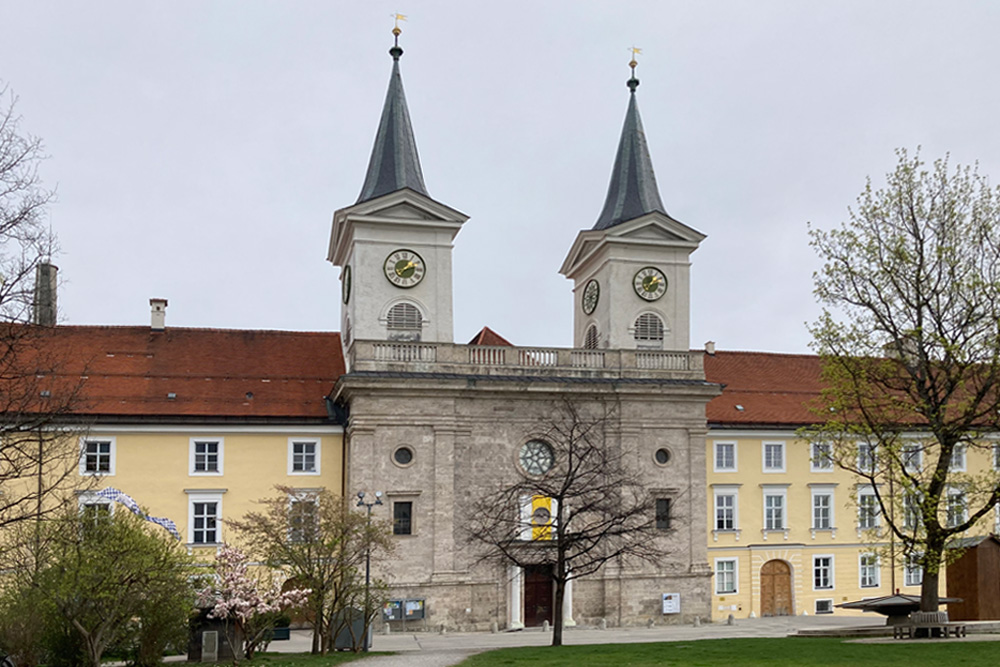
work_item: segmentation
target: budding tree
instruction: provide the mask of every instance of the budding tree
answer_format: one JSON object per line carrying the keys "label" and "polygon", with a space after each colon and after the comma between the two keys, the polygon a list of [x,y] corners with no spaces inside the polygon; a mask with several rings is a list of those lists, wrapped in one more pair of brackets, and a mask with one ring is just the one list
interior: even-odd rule
{"label": "budding tree", "polygon": [[810,436],[829,443],[832,459],[864,481],[871,506],[858,508],[865,513],[877,512],[892,540],[899,542],[908,558],[923,567],[921,609],[936,610],[939,603],[939,574],[947,545],[994,509],[1000,499],[1000,459],[990,436],[1000,428],[1000,194],[975,167],[950,168],[946,158],[928,166],[918,157],[899,149],[897,166],[881,189],[868,182],[846,222],[832,230],[811,229],[812,244],[824,265],[815,275],[815,292],[825,311],[813,328],[814,345],[824,360],[826,422]]}

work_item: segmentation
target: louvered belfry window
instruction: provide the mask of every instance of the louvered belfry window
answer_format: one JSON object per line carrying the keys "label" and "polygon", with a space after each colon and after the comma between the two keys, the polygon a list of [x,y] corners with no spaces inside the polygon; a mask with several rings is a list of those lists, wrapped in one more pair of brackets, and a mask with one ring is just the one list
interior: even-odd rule
{"label": "louvered belfry window", "polygon": [[422,326],[422,316],[418,307],[406,302],[393,305],[387,313],[387,327],[390,339],[397,340],[419,340]]}
{"label": "louvered belfry window", "polygon": [[596,325],[592,325],[586,330],[583,349],[593,350],[591,349],[598,349],[599,339],[598,331]]}
{"label": "louvered belfry window", "polygon": [[643,346],[660,347],[664,338],[664,326],[662,320],[656,315],[652,313],[644,313],[637,318],[634,325],[634,338],[636,342]]}

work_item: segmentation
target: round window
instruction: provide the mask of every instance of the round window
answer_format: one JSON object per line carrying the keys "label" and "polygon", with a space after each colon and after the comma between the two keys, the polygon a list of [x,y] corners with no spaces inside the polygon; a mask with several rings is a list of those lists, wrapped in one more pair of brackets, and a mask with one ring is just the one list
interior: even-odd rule
{"label": "round window", "polygon": [[554,462],[554,454],[550,445],[544,441],[538,440],[531,440],[523,445],[520,451],[519,457],[519,461],[523,469],[530,475],[542,475],[552,469]]}
{"label": "round window", "polygon": [[393,458],[397,465],[406,466],[412,463],[414,456],[413,451],[407,447],[400,447],[394,451]]}
{"label": "round window", "polygon": [[671,456],[669,450],[661,448],[656,450],[654,454],[654,459],[656,463],[662,466],[667,464],[670,460]]}

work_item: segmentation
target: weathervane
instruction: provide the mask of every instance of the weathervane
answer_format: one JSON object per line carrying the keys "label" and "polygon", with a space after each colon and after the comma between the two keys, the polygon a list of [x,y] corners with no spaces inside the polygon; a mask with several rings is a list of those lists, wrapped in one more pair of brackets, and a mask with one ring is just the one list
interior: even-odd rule
{"label": "weathervane", "polygon": [[634,93],[639,84],[639,80],[635,77],[635,69],[638,64],[636,56],[642,54],[642,49],[632,46],[628,48],[632,55],[629,65],[631,69],[631,78],[628,80],[627,85],[632,92]]}
{"label": "weathervane", "polygon": [[391,56],[392,55],[393,59],[398,61],[403,52],[402,48],[398,44],[398,38],[401,33],[401,29],[398,22],[407,20],[407,16],[399,13],[394,13],[391,15],[394,19],[394,27],[392,31],[394,38],[394,45],[390,51]]}

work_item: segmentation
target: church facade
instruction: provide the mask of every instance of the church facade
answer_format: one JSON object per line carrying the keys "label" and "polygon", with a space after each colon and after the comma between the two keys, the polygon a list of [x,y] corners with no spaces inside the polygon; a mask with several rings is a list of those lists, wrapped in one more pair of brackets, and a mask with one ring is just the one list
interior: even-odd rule
{"label": "church facade", "polygon": [[[607,443],[642,481],[651,520],[659,507],[661,560],[653,563],[614,562],[568,585],[562,611],[567,622],[638,624],[655,617],[677,622],[710,617],[711,588],[705,520],[705,405],[720,389],[705,380],[701,353],[689,351],[689,257],[705,236],[667,215],[659,196],[637,106],[634,68],[628,107],[606,204],[594,228],[579,233],[560,271],[574,283],[574,348],[515,348],[487,330],[471,344],[455,344],[452,331],[451,244],[468,217],[431,197],[425,187],[402,86],[399,45],[391,48],[393,63],[389,86],[364,185],[358,201],[333,215],[329,260],[341,268],[342,326],[346,372],[337,382],[331,399],[347,408],[345,493],[382,491],[398,537],[398,553],[381,568],[390,579],[392,598],[425,600],[429,625],[461,628],[520,627],[553,621],[551,565],[525,568],[484,563],[469,534],[475,497],[502,484],[546,477],[560,443],[547,443],[537,435],[547,419],[568,403],[587,411],[613,403],[616,415]],[[678,601],[664,617],[664,595]]]}

